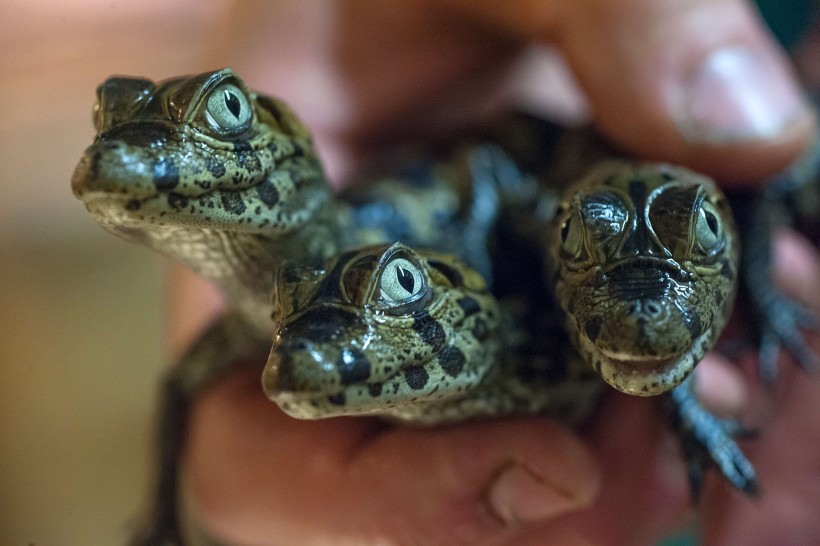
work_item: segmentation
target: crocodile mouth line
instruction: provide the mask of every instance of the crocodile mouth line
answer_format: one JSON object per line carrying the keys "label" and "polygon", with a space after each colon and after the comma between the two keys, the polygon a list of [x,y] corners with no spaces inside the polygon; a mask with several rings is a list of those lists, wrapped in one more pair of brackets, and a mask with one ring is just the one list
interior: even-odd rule
{"label": "crocodile mouth line", "polygon": [[619,260],[605,267],[602,272],[607,276],[622,274],[638,269],[647,269],[649,268],[659,270],[670,274],[674,277],[681,277],[682,272],[682,268],[675,263],[671,263],[668,259],[653,257],[632,257]]}

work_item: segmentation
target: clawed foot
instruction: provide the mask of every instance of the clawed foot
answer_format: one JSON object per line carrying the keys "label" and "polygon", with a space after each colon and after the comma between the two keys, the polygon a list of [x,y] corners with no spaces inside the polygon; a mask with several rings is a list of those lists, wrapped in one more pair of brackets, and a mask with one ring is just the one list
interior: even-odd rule
{"label": "clawed foot", "polygon": [[788,170],[775,177],[752,203],[747,202],[741,205],[740,221],[745,223],[744,230],[743,280],[747,298],[751,303],[757,320],[761,379],[769,385],[773,384],[777,375],[777,361],[781,347],[786,349],[805,370],[812,372],[820,370],[820,356],[809,346],[801,329],[809,329],[820,331],[820,315],[790,298],[774,285],[771,273],[772,249],[772,238],[776,226],[793,226],[802,218],[807,218],[816,223],[816,204],[820,189],[820,164],[817,160],[820,155],[820,138],[810,150]]}
{"label": "clawed foot", "polygon": [[777,360],[781,347],[785,348],[806,371],[813,372],[820,370],[820,356],[808,344],[800,329],[811,329],[820,332],[820,316],[774,289],[761,303],[760,346],[759,350],[761,378],[768,384],[773,384],[777,375]]}
{"label": "clawed foot", "polygon": [[669,393],[666,398],[675,431],[681,439],[694,497],[698,497],[701,489],[704,471],[710,465],[716,466],[733,486],[747,494],[754,496],[758,491],[758,484],[753,466],[746,458],[736,443],[734,438],[754,435],[754,431],[746,428],[734,420],[716,417],[700,405],[691,391],[691,379]]}

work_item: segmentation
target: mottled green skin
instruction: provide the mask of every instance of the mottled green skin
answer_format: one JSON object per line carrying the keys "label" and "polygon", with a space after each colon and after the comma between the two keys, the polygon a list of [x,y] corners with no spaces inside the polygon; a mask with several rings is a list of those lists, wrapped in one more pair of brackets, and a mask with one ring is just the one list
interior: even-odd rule
{"label": "mottled green skin", "polygon": [[[573,176],[559,189],[538,169],[522,168],[548,152],[531,144],[537,131],[501,130],[496,139],[468,141],[443,154],[419,156],[358,195],[333,200],[308,133],[282,103],[249,90],[233,72],[228,69],[156,83],[141,79],[111,78],[98,89],[97,134],[71,179],[74,192],[103,227],[128,240],[143,243],[179,260],[221,287],[230,311],[204,334],[173,372],[165,386],[159,487],[152,525],[141,544],[180,541],[176,520],[177,462],[193,397],[235,362],[252,360],[276,336],[263,381],[267,394],[291,414],[305,419],[368,413],[424,425],[490,415],[542,412],[577,423],[590,413],[602,384],[593,368],[611,385],[633,395],[669,393],[669,412],[695,471],[712,459],[739,489],[754,491],[755,474],[731,438],[738,428],[707,413],[692,399],[688,382],[678,387],[719,334],[727,318],[734,293],[738,249],[726,203],[711,181],[682,169],[657,164],[605,163],[587,176]],[[425,279],[426,295],[400,312],[391,312],[376,298],[394,256],[404,256],[406,271],[417,271]]]}
{"label": "mottled green skin", "polygon": [[[292,416],[304,418],[337,415],[375,413],[407,419],[419,419],[431,411],[449,413],[451,419],[461,417],[464,394],[473,391],[500,357],[498,305],[481,278],[467,266],[447,256],[429,252],[418,253],[399,243],[365,247],[345,253],[317,269],[294,266],[283,271],[276,286],[275,311],[278,326],[271,355],[262,378],[267,395]],[[380,285],[395,277],[397,269],[389,266],[398,260],[416,272],[415,293],[397,302],[384,295]]]}
{"label": "mottled green skin", "polygon": [[[260,332],[270,331],[270,308],[266,295],[270,293],[274,271],[284,256],[329,256],[336,252],[343,233],[329,229],[330,195],[309,134],[282,102],[250,92],[233,72],[227,69],[188,78],[177,78],[158,83],[134,78],[110,78],[98,88],[95,110],[96,138],[73,173],[72,189],[102,227],[128,240],[143,243],[184,262],[188,267],[217,284],[229,300]],[[235,128],[222,126],[209,120],[209,98],[227,88],[245,96],[239,107],[248,120]]]}
{"label": "mottled green skin", "polygon": [[[533,343],[527,336],[533,333],[513,317],[512,309],[502,309],[476,271],[448,255],[427,251],[416,252],[400,243],[362,247],[345,253],[317,267],[293,266],[282,271],[276,284],[274,306],[278,328],[262,380],[266,394],[291,416],[308,419],[373,414],[418,424],[450,422],[481,416],[545,411],[573,423],[588,415],[601,384],[577,357],[559,361],[558,354],[545,355],[548,367],[565,370],[559,382],[537,372],[535,365],[510,348]],[[396,271],[389,266],[398,258],[410,261],[425,281],[412,303],[386,301],[380,287]]]}
{"label": "mottled green skin", "polygon": [[682,168],[661,164],[634,164],[610,161],[601,163],[568,190],[556,216],[548,241],[557,297],[568,318],[567,325],[575,347],[611,386],[631,395],[652,396],[665,392],[681,384],[708,350],[713,347],[731,312],[737,284],[739,246],[727,201],[712,180]]}

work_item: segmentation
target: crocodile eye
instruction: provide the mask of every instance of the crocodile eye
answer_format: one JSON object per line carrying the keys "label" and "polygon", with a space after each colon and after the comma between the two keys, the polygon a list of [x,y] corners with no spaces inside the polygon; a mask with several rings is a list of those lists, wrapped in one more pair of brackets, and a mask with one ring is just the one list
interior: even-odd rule
{"label": "crocodile eye", "polygon": [[722,223],[719,214],[713,205],[708,201],[704,201],[699,209],[695,229],[695,235],[698,245],[705,251],[709,251],[715,248],[721,240],[722,236]]}
{"label": "crocodile eye", "polygon": [[581,248],[583,239],[582,226],[582,222],[578,211],[574,210],[571,215],[564,222],[561,227],[560,233],[563,251],[573,256],[578,254]]}
{"label": "crocodile eye", "polygon": [[244,93],[236,86],[230,83],[223,83],[213,90],[207,100],[206,109],[206,118],[213,128],[220,132],[237,133],[246,129],[251,120],[252,112],[250,104]]}
{"label": "crocodile eye", "polygon": [[379,292],[381,301],[389,305],[404,304],[418,299],[426,290],[424,275],[416,265],[406,259],[397,257],[386,264],[381,274]]}

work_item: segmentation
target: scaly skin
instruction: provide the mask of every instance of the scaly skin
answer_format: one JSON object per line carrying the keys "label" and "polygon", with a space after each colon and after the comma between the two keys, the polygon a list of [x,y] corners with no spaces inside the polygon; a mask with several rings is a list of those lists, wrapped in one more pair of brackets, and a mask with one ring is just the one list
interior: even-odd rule
{"label": "scaly skin", "polygon": [[282,102],[251,93],[233,72],[228,69],[189,78],[178,78],[156,84],[142,79],[110,78],[98,88],[95,112],[96,140],[86,151],[73,176],[71,189],[104,228],[128,240],[142,243],[175,258],[219,286],[228,299],[259,331],[270,331],[270,308],[265,298],[272,288],[272,273],[285,256],[302,257],[315,256],[326,257],[337,251],[343,233],[329,229],[329,202],[331,197],[308,132]]}
{"label": "scaly skin", "polygon": [[736,290],[739,255],[738,243],[727,201],[712,180],[682,168],[658,164],[633,164],[612,161],[602,163],[570,188],[558,212],[548,241],[557,297],[568,318],[567,326],[576,348],[610,385],[630,395],[652,396],[666,392],[684,382],[707,351],[713,347],[730,314]]}
{"label": "scaly skin", "polygon": [[[99,88],[96,112],[97,139],[86,151],[71,180],[74,192],[104,229],[172,256],[221,287],[231,310],[200,339],[167,380],[164,402],[159,486],[151,527],[138,543],[182,542],[176,522],[177,463],[191,401],[202,387],[240,359],[251,357],[270,340],[274,310],[278,331],[264,377],[266,392],[288,412],[304,419],[370,413],[424,425],[479,416],[542,411],[576,423],[590,413],[600,385],[593,368],[613,387],[636,395],[664,394],[669,418],[682,439],[694,479],[711,460],[735,486],[751,494],[756,488],[755,474],[732,439],[741,429],[704,411],[692,397],[688,375],[722,330],[730,311],[736,283],[738,245],[727,206],[712,181],[681,169],[658,164],[606,163],[573,181],[560,201],[555,187],[527,172],[547,150],[538,147],[535,126],[501,132],[496,144],[468,143],[440,157],[422,157],[358,196],[332,200],[308,132],[281,102],[251,91],[227,69],[158,83],[132,78],[110,78]],[[425,285],[424,296],[394,314],[381,298],[385,275],[393,275],[388,292]]]}

